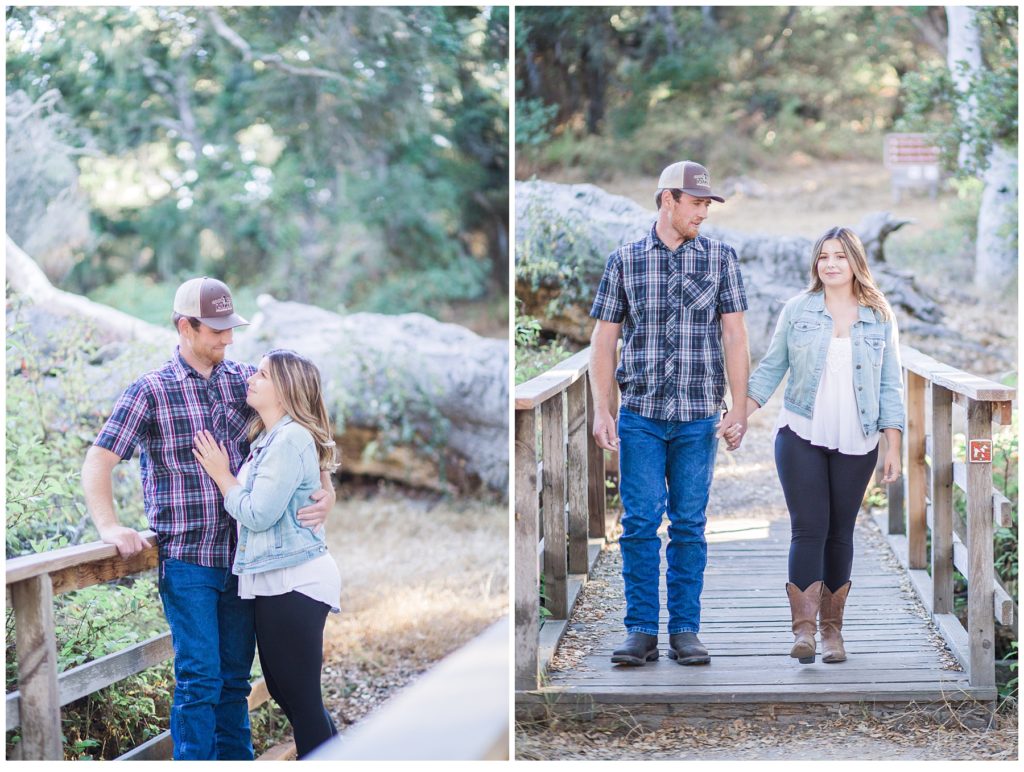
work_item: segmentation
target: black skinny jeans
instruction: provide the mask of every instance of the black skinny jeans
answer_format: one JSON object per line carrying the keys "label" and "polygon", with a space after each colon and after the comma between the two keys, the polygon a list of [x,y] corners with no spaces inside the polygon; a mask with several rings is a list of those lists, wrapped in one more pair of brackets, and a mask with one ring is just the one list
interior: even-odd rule
{"label": "black skinny jeans", "polygon": [[255,597],[255,627],[260,662],[270,695],[279,704],[292,726],[298,755],[300,759],[338,732],[322,701],[321,676],[324,626],[330,607],[295,590],[283,595]]}
{"label": "black skinny jeans", "polygon": [[877,459],[877,447],[865,455],[850,455],[813,445],[793,432],[789,427],[782,427],[777,434],[775,445],[776,465],[790,515],[792,535],[789,556],[789,581],[802,590],[821,579],[831,591],[836,591],[850,579],[853,557],[853,536],[856,518]]}

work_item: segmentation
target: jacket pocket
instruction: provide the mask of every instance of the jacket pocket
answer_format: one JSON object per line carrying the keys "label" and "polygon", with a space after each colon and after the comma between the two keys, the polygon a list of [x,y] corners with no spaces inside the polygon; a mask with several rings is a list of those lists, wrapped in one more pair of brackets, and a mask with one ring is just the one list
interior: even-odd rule
{"label": "jacket pocket", "polygon": [[821,333],[821,322],[804,320],[799,320],[793,323],[790,331],[789,342],[791,346],[799,349],[803,349],[809,346],[817,340]]}
{"label": "jacket pocket", "polygon": [[871,363],[875,366],[881,366],[883,358],[885,346],[885,341],[883,337],[879,336],[865,336],[864,341],[865,341],[866,349],[871,359]]}

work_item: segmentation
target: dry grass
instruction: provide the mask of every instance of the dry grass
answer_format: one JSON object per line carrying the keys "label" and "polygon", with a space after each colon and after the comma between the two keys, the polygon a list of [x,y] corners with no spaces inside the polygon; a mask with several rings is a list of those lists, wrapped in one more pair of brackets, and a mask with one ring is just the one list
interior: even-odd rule
{"label": "dry grass", "polygon": [[328,544],[342,575],[342,613],[329,616],[325,633],[324,678],[325,702],[340,728],[361,718],[444,656],[459,648],[508,611],[508,509],[506,503],[410,497],[393,488],[355,495],[343,488],[330,522]]}
{"label": "dry grass", "polygon": [[1016,760],[1018,752],[1017,716],[1000,715],[993,730],[971,730],[958,726],[937,726],[935,722],[914,716],[901,716],[898,723],[868,715],[851,715],[842,718],[803,725],[780,725],[777,721],[750,719],[723,720],[714,730],[683,725],[651,732],[631,723],[625,715],[622,728],[608,729],[567,722],[555,731],[541,724],[518,726],[516,736],[516,759],[525,760],[745,760],[749,761],[846,760]]}

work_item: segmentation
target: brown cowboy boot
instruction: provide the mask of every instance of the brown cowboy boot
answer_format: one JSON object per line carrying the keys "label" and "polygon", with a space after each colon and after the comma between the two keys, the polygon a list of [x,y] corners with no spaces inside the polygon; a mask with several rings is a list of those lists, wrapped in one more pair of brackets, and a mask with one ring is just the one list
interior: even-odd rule
{"label": "brown cowboy boot", "polygon": [[841,634],[845,605],[851,585],[849,581],[833,593],[825,585],[823,588],[820,609],[820,628],[823,657],[823,663],[836,663],[846,661],[846,655],[843,638]]}
{"label": "brown cowboy boot", "polygon": [[792,630],[795,636],[795,641],[789,655],[798,659],[801,664],[814,663],[816,651],[815,636],[823,583],[819,579],[802,591],[790,582],[786,584],[787,595],[790,603],[792,620]]}

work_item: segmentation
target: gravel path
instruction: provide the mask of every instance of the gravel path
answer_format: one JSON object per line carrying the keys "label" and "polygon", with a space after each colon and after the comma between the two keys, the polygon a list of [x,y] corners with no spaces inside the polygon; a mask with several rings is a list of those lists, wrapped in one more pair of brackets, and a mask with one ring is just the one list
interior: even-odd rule
{"label": "gravel path", "polygon": [[[942,725],[912,710],[882,719],[862,713],[820,723],[787,725],[760,719],[725,720],[713,730],[684,726],[654,731],[644,729],[624,711],[621,722],[611,728],[561,719],[516,725],[516,759],[525,760],[639,760],[696,759],[707,760],[809,760],[870,759],[927,760],[940,759],[1011,760],[1017,758],[1017,711],[1004,706],[993,727],[987,731],[965,728],[954,718]],[[720,451],[708,514],[711,524],[732,519],[789,520],[771,456],[766,451],[782,395],[781,387],[772,401],[753,416],[743,447],[734,453]],[[613,544],[601,557],[574,613],[592,618],[622,613],[623,600],[608,579],[622,568],[617,546]],[[572,625],[551,665],[554,669],[570,668],[590,643],[580,639],[581,626]],[[863,514],[857,526],[871,541],[883,538]]]}

